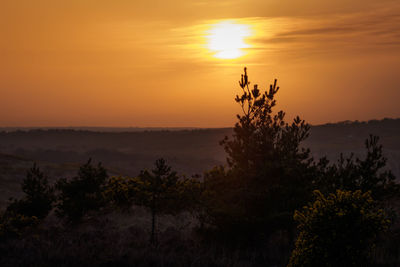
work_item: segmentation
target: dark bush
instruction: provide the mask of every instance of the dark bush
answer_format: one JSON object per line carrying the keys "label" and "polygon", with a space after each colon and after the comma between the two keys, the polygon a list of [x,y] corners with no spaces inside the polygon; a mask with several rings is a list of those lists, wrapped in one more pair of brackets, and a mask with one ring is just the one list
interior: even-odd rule
{"label": "dark bush", "polygon": [[70,180],[64,178],[57,181],[56,187],[59,192],[56,214],[60,217],[65,217],[70,221],[78,221],[90,211],[94,211],[97,210],[105,205],[105,200],[103,194],[105,184],[108,178],[108,175],[106,169],[102,167],[100,162],[97,167],[92,166],[90,159],[87,163],[80,167],[78,175]]}
{"label": "dark bush", "polygon": [[137,196],[137,179],[129,177],[123,177],[120,176],[116,177],[111,177],[107,183],[104,190],[104,194],[106,199],[112,206],[124,211],[128,210],[131,207],[135,200],[135,196]]}
{"label": "dark bush", "polygon": [[315,198],[315,202],[304,207],[302,211],[295,211],[294,218],[298,223],[299,234],[296,241],[296,246],[293,252],[288,266],[368,266],[371,261],[370,253],[377,235],[387,228],[390,222],[386,217],[383,211],[376,208],[376,203],[372,198],[370,192],[363,193],[359,190],[354,192],[337,190],[336,194],[331,194],[327,197],[318,191],[314,191]]}
{"label": "dark bush", "polygon": [[55,199],[54,190],[52,186],[50,186],[47,178],[44,173],[40,171],[40,170],[35,163],[32,168],[28,170],[26,177],[22,182],[21,186],[22,190],[25,194],[23,198],[19,200],[13,200],[7,208],[7,212],[15,213],[23,215],[29,217],[34,216],[40,219],[42,219],[48,215],[52,208],[53,203]]}
{"label": "dark bush", "polygon": [[29,227],[34,227],[39,223],[39,219],[34,216],[28,216],[17,213],[11,212],[8,211],[0,215],[0,241],[6,240],[10,238],[17,238],[21,236]]}
{"label": "dark bush", "polygon": [[316,176],[320,178],[316,180],[316,185],[323,193],[332,193],[338,190],[348,190],[353,191],[360,190],[364,192],[371,191],[372,196],[375,200],[380,201],[390,200],[399,196],[400,190],[400,185],[396,182],[396,178],[391,171],[386,168],[387,159],[383,154],[383,147],[379,143],[379,137],[371,135],[365,142],[366,152],[365,157],[362,158],[356,157],[352,154],[346,158],[342,153],[337,162],[332,164],[323,157],[316,166],[318,172]]}

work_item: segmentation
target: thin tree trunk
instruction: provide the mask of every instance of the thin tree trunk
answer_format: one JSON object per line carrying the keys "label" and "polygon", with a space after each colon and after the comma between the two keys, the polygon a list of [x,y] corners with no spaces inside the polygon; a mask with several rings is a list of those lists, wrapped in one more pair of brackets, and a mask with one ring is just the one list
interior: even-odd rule
{"label": "thin tree trunk", "polygon": [[150,243],[153,245],[157,245],[156,232],[156,208],[155,201],[155,197],[153,194],[152,202],[151,213],[152,219],[152,223],[151,236]]}

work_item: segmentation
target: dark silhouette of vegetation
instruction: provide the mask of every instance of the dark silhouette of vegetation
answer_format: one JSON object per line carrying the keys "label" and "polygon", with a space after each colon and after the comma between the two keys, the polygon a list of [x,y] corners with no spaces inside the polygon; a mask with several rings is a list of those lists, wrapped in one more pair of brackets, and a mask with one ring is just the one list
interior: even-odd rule
{"label": "dark silhouette of vegetation", "polygon": [[22,236],[24,232],[26,232],[30,228],[34,227],[39,224],[39,219],[35,216],[28,216],[12,211],[5,211],[0,216],[0,241],[5,241],[9,239],[18,238]]}
{"label": "dark silhouette of vegetation", "polygon": [[52,205],[55,199],[53,186],[49,185],[48,179],[43,172],[40,171],[35,162],[34,165],[28,170],[26,175],[21,184],[21,188],[24,194],[23,198],[18,200],[16,199],[11,199],[11,201],[4,212],[0,216],[0,240],[5,240],[12,238],[20,237],[26,230],[35,226],[48,215],[52,208]]}
{"label": "dark silhouette of vegetation", "polygon": [[298,223],[299,234],[296,242],[296,246],[293,252],[288,267],[303,266],[368,266],[371,262],[371,250],[378,235],[389,226],[390,222],[386,217],[383,210],[377,208],[376,203],[372,198],[370,192],[363,193],[359,190],[354,192],[338,190],[335,194],[331,194],[326,197],[319,191],[314,191],[315,201],[294,214],[294,218]]}
{"label": "dark silhouette of vegetation", "polygon": [[171,167],[167,165],[165,160],[161,158],[155,161],[155,168],[151,171],[143,170],[136,180],[137,195],[136,196],[136,204],[142,205],[149,208],[151,215],[151,234],[150,241],[152,245],[157,245],[157,218],[159,214],[176,214],[181,211],[188,208],[190,196],[195,197],[194,187],[198,184],[194,181],[179,177],[176,172],[171,170]]}
{"label": "dark silhouette of vegetation", "polygon": [[322,158],[317,165],[319,175],[317,177],[321,179],[316,182],[319,189],[324,192],[329,193],[339,190],[348,190],[353,191],[360,190],[363,192],[371,191],[372,197],[379,201],[389,200],[399,195],[400,189],[395,177],[391,171],[386,169],[387,158],[383,154],[383,147],[379,143],[379,137],[371,135],[365,142],[366,154],[364,158],[355,158],[353,152],[347,159],[341,153],[337,162],[331,165],[326,158]]}
{"label": "dark silhouette of vegetation", "polygon": [[171,167],[166,165],[165,159],[158,159],[155,164],[155,169],[151,173],[147,171],[143,171],[139,176],[141,181],[142,189],[143,194],[141,200],[142,204],[149,207],[151,212],[151,235],[150,242],[155,245],[157,241],[156,232],[156,219],[159,211],[162,209],[161,204],[164,204],[164,208],[172,208],[168,205],[167,201],[174,198],[173,194],[176,193],[176,186],[178,181],[178,177],[176,172],[171,172]]}
{"label": "dark silhouette of vegetation", "polygon": [[308,137],[310,126],[298,117],[290,124],[284,121],[285,114],[282,110],[274,115],[273,110],[276,104],[275,96],[279,89],[275,80],[274,84],[270,86],[269,91],[261,92],[256,84],[251,90],[246,68],[239,84],[242,90],[242,95],[235,98],[236,102],[240,104],[243,114],[237,116],[238,121],[235,125],[232,139],[226,137],[221,143],[227,153],[228,168],[219,167],[205,175],[206,198],[209,223],[222,231],[226,231],[228,236],[238,236],[254,238],[265,241],[270,233],[277,229],[290,230],[292,226],[291,217],[293,210],[306,203],[310,196],[312,179],[310,150],[300,147],[300,143]]}
{"label": "dark silhouette of vegetation", "polygon": [[87,163],[80,167],[78,175],[70,180],[63,178],[57,181],[56,187],[59,192],[56,214],[61,217],[65,217],[70,221],[75,222],[79,220],[90,211],[96,210],[104,206],[105,202],[103,194],[104,187],[108,177],[107,170],[99,163],[95,168],[91,162],[91,158]]}
{"label": "dark silhouette of vegetation", "polygon": [[7,212],[10,212],[23,215],[29,217],[34,216],[40,219],[42,219],[48,215],[52,208],[53,203],[55,199],[55,196],[53,187],[49,185],[48,179],[35,163],[32,168],[28,170],[26,177],[22,182],[21,187],[25,195],[23,199],[17,200],[13,200],[7,208]]}
{"label": "dark silhouette of vegetation", "polygon": [[116,176],[118,177],[111,177],[107,183],[104,190],[104,194],[106,199],[111,205],[111,206],[119,209],[122,211],[128,211],[135,202],[135,198],[138,194],[138,189],[137,184],[138,180],[137,178]]}

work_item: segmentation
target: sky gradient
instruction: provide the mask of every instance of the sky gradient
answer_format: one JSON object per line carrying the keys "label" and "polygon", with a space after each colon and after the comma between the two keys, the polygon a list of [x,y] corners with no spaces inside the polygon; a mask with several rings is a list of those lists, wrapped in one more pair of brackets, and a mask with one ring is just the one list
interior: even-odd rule
{"label": "sky gradient", "polygon": [[[196,0],[145,1],[123,0],[3,0],[0,5],[0,126],[98,126],[221,127],[233,126],[240,109],[233,99],[240,89],[237,82],[244,66],[248,67],[250,80],[264,89],[276,77],[281,88],[277,96],[278,108],[286,111],[289,118],[298,115],[312,124],[349,120],[366,120],[400,116],[400,1],[340,0],[335,1],[241,0],[200,1]],[[222,22],[245,25],[251,30],[251,36],[246,36],[247,47],[243,48],[243,56],[236,59],[215,58],[215,53],[209,49],[209,35],[215,25]]]}

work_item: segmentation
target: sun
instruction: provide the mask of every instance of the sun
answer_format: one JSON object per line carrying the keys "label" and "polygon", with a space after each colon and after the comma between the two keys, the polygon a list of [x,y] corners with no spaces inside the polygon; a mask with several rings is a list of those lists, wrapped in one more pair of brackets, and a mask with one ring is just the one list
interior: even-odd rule
{"label": "sun", "polygon": [[213,56],[217,58],[224,59],[234,59],[240,57],[244,55],[243,49],[251,47],[250,45],[245,42],[246,38],[252,35],[252,33],[249,25],[242,24],[238,24],[233,22],[228,21],[224,21],[216,24],[213,24],[208,32],[207,38],[208,42],[207,47],[210,51],[214,53]]}

